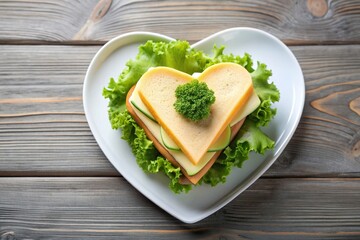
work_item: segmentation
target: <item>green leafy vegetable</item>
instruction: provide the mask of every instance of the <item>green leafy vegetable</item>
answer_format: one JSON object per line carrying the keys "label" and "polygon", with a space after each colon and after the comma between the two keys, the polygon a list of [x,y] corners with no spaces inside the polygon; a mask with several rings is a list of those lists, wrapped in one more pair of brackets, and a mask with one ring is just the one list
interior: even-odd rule
{"label": "green leafy vegetable", "polygon": [[175,91],[176,100],[174,104],[175,110],[182,115],[187,118],[191,120],[196,122],[207,118],[210,114],[210,109],[211,105],[215,102],[215,98],[214,91],[208,88],[207,84],[204,82],[200,82],[196,79],[189,82],[178,86]]}
{"label": "green leafy vegetable", "polygon": [[255,71],[251,72],[251,76],[253,81],[253,85],[256,93],[260,99],[261,103],[259,107],[249,116],[258,126],[266,126],[276,114],[276,109],[271,108],[272,103],[279,101],[280,95],[279,91],[274,83],[269,83],[268,80],[272,73],[270,70],[268,70],[266,65],[258,62],[258,66]]}
{"label": "green leafy vegetable", "polygon": [[276,114],[276,109],[271,108],[272,103],[278,101],[280,96],[279,92],[274,84],[268,82],[271,72],[264,63],[259,63],[254,71],[253,62],[250,55],[239,56],[224,53],[225,47],[214,47],[214,56],[209,56],[200,51],[191,48],[188,42],[184,41],[160,42],[149,41],[139,47],[139,52],[134,60],[130,60],[126,63],[126,67],[120,75],[117,81],[111,78],[107,88],[103,88],[103,96],[109,100],[108,111],[112,128],[117,129],[121,129],[123,138],[129,143],[136,158],[138,164],[145,172],[152,173],[162,172],[170,178],[169,187],[174,193],[186,192],[190,190],[191,186],[179,184],[179,180],[182,174],[179,168],[175,167],[161,155],[154,146],[152,142],[147,138],[143,129],[138,125],[127,111],[125,105],[126,95],[129,90],[150,67],[162,66],[166,66],[191,74],[204,71],[209,66],[222,62],[231,62],[239,64],[246,68],[251,75],[253,82],[254,88],[261,101],[260,106],[252,113],[247,118],[244,124],[232,142],[223,152],[212,167],[202,179],[199,184],[209,184],[213,186],[226,181],[226,176],[229,175],[233,167],[241,167],[244,161],[249,158],[249,154],[252,150],[262,155],[267,150],[273,148],[275,143],[261,131],[261,126],[266,126]]}
{"label": "green leafy vegetable", "polygon": [[214,46],[213,53],[214,53],[214,57],[209,59],[209,61],[205,67],[206,68],[217,63],[228,62],[236,63],[244,67],[248,72],[252,72],[254,71],[253,66],[253,62],[250,55],[246,53],[245,53],[243,57],[237,55],[229,54],[224,54],[225,46],[218,47]]}
{"label": "green leafy vegetable", "polygon": [[264,154],[266,150],[273,148],[275,143],[267,136],[257,127],[255,122],[247,118],[235,138],[232,142],[223,152],[219,157],[215,163],[203,178],[204,182],[212,185],[213,186],[219,183],[224,183],[226,180],[226,176],[230,174],[231,170],[234,166],[240,168],[242,167],[243,162],[249,158],[249,153],[252,151],[262,154]]}

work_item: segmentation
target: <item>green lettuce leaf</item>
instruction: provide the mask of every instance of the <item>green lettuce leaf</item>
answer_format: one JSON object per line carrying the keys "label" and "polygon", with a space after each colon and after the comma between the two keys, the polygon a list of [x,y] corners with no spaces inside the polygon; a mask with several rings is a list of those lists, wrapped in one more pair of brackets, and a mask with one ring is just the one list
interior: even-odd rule
{"label": "green lettuce leaf", "polygon": [[250,72],[254,72],[253,66],[253,62],[250,55],[246,53],[245,53],[243,57],[237,55],[229,54],[224,54],[225,45],[220,47],[214,46],[213,52],[214,56],[208,60],[208,64],[204,67],[206,68],[212,65],[224,62],[230,62],[238,64],[242,66]]}
{"label": "green lettuce leaf", "polygon": [[271,107],[273,103],[279,101],[280,93],[274,83],[269,83],[269,78],[272,74],[271,70],[267,69],[266,65],[258,62],[258,65],[256,70],[250,73],[253,81],[254,88],[256,93],[259,97],[261,101],[260,105],[253,113],[249,115],[249,118],[253,120],[258,126],[266,126],[273,118],[276,114],[276,109]]}
{"label": "green lettuce leaf", "polygon": [[258,62],[258,65],[256,70],[250,73],[250,74],[252,78],[254,87],[257,94],[261,100],[265,100],[269,99],[273,102],[279,101],[280,95],[278,90],[274,83],[270,83],[268,82],[269,78],[272,74],[271,70],[267,69],[267,68],[266,64]]}
{"label": "green lettuce leaf", "polygon": [[255,122],[247,118],[239,131],[235,138],[227,148],[223,152],[211,168],[203,178],[203,181],[214,186],[220,183],[226,182],[226,178],[230,173],[233,167],[241,168],[244,161],[245,161],[249,158],[249,154],[252,150],[260,154],[264,154],[268,149],[273,149],[275,142],[262,132],[258,127]]}

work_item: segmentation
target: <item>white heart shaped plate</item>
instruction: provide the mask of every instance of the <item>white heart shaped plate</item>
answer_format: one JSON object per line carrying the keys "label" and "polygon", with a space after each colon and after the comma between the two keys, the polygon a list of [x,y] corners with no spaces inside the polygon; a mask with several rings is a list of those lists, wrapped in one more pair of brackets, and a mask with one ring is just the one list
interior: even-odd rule
{"label": "white heart shaped plate", "polygon": [[201,220],[220,209],[240,194],[259,178],[274,162],[284,149],[291,138],[299,122],[303,109],[305,97],[305,86],[302,72],[298,62],[288,47],[275,37],[261,30],[250,28],[231,28],[212,35],[192,45],[192,47],[211,55],[214,44],[218,46],[225,45],[225,53],[231,53],[242,56],[246,52],[252,56],[255,66],[257,61],[264,63],[271,69],[273,74],[270,80],[274,82],[279,89],[281,94],[280,101],[274,105],[277,109],[277,114],[269,126],[263,129],[270,137],[276,141],[275,149],[266,153],[265,155],[251,154],[250,159],[246,161],[240,169],[234,167],[225,184],[220,184],[215,187],[207,186],[196,186],[188,194],[174,194],[168,187],[168,179],[161,174],[146,174],[139,168],[128,144],[121,137],[121,132],[112,130],[108,118],[107,107],[108,101],[102,97],[102,88],[107,87],[110,77],[117,78],[124,68],[126,62],[137,55],[139,45],[149,40],[162,41],[170,41],[175,39],[160,34],[145,32],[133,32],[116,37],[103,46],[97,53],[91,62],[86,74],[83,89],[83,101],[86,117],[92,132],[97,142],[108,159],[127,181],[145,196],[167,212],[182,221],[188,223],[193,223]]}

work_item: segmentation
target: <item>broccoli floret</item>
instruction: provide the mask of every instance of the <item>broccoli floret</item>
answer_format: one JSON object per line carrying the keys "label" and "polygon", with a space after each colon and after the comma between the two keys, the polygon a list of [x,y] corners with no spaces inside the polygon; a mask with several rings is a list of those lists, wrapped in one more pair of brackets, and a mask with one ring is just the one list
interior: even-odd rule
{"label": "broccoli floret", "polygon": [[203,82],[200,82],[196,79],[194,79],[188,83],[180,85],[176,88],[175,92],[176,100],[174,104],[175,110],[182,115],[187,118],[191,120],[196,122],[206,118],[210,115],[210,109],[211,105],[215,102],[215,98],[214,91],[208,88],[207,84]]}

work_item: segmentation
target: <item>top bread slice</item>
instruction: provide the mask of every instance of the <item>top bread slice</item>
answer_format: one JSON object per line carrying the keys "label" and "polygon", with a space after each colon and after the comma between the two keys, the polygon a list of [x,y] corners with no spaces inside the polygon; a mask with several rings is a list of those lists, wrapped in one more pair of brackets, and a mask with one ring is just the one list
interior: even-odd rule
{"label": "top bread slice", "polygon": [[176,100],[175,93],[176,88],[180,85],[190,81],[194,78],[187,74],[171,68],[163,67],[158,67],[150,70],[144,74],[139,82],[139,96],[150,112],[166,132],[179,147],[184,154],[196,165],[202,158],[209,148],[217,139],[229,124],[235,115],[246,102],[253,91],[252,80],[250,75],[247,70],[238,64],[230,63],[219,63],[206,69],[197,79],[206,83],[210,89],[214,91],[216,99],[214,104],[211,107],[211,113],[208,119],[197,122],[190,121],[175,111],[173,104]]}

